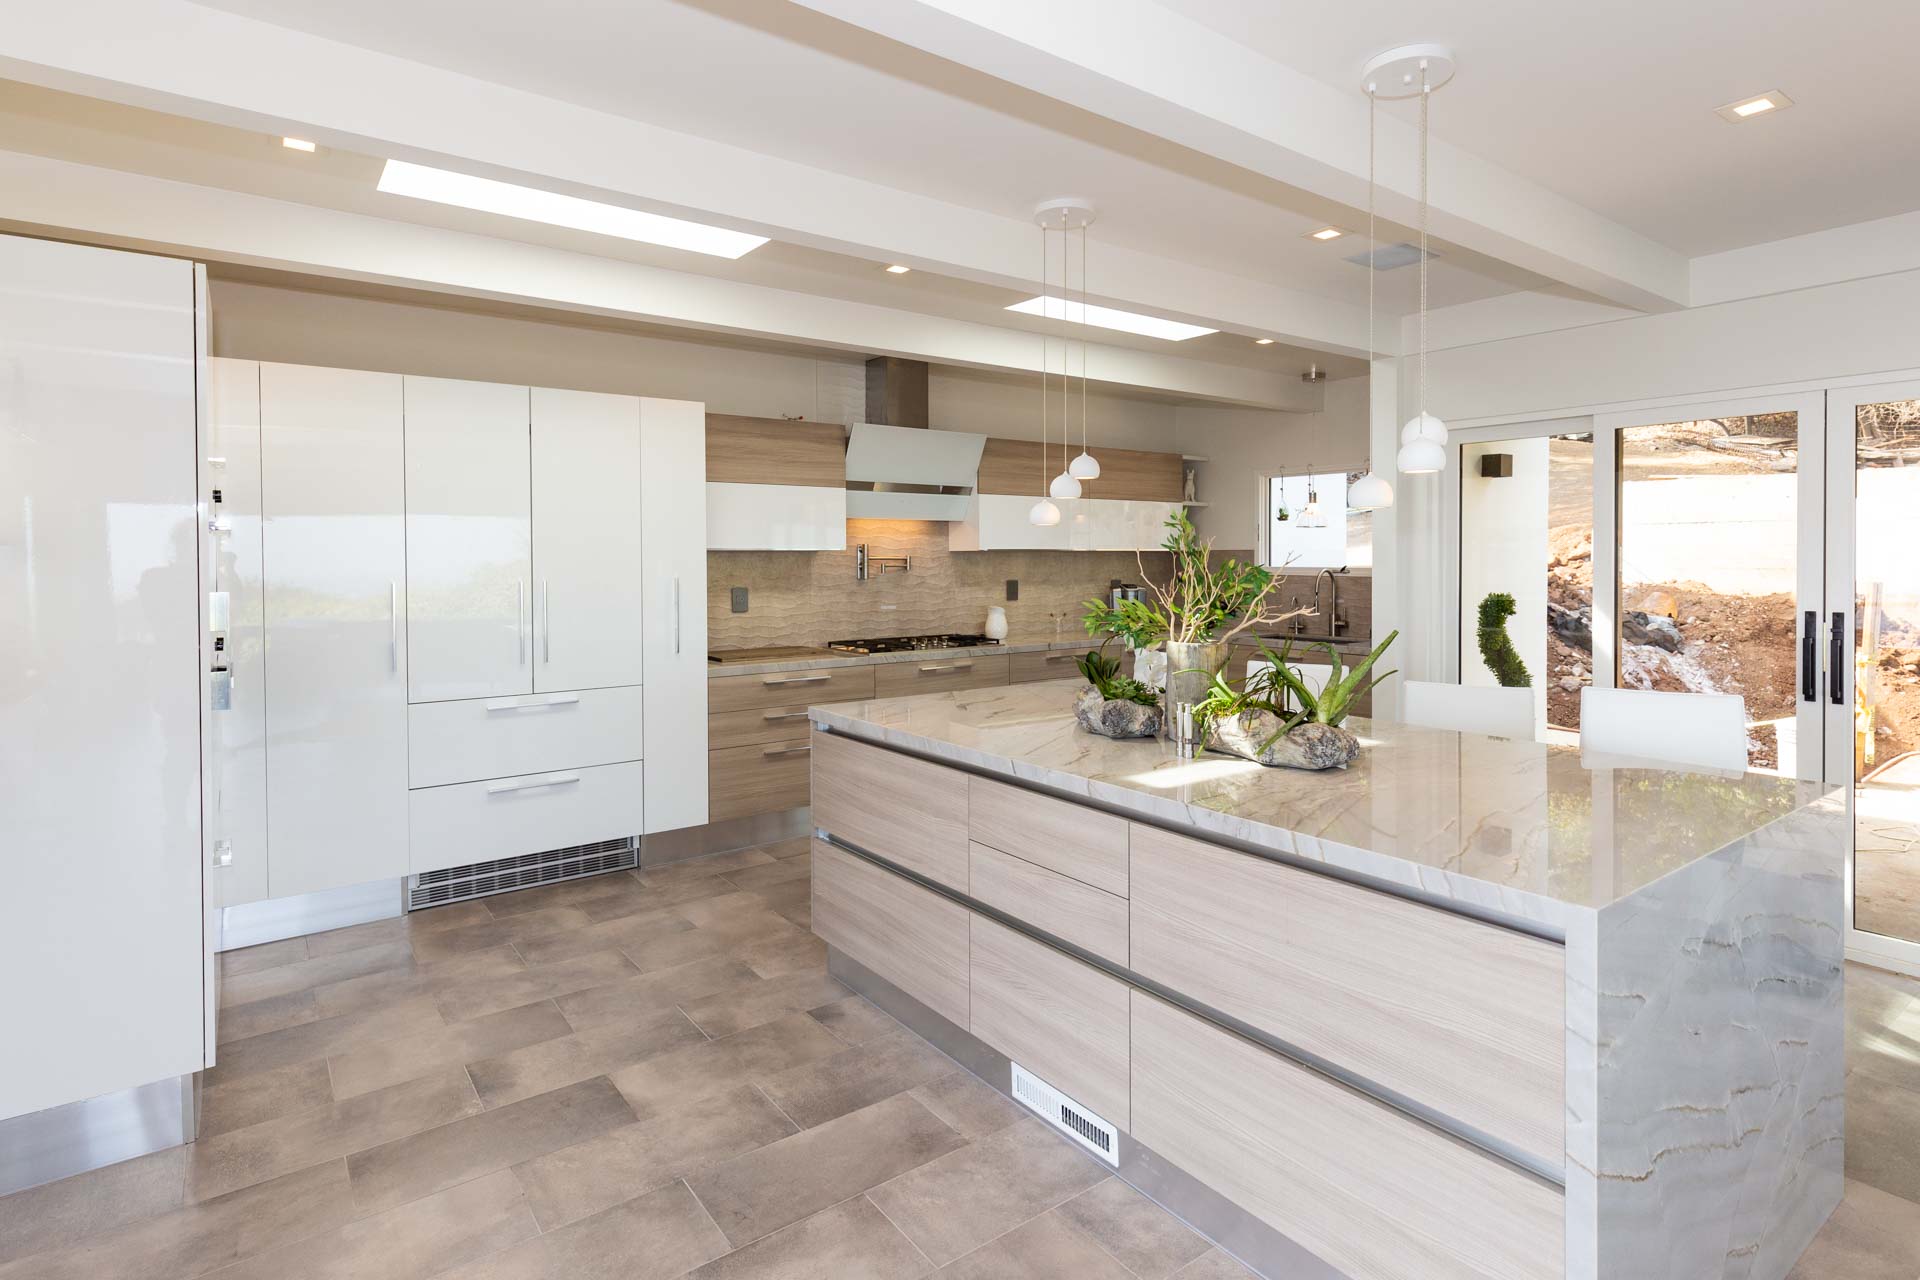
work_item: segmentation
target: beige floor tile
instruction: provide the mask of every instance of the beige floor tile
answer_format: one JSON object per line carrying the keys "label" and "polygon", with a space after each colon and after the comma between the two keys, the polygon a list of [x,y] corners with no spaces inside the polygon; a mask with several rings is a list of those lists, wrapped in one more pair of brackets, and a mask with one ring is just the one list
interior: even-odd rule
{"label": "beige floor tile", "polygon": [[217,1011],[217,1043],[223,1044],[317,1020],[322,1016],[312,990],[300,990],[243,1004],[224,1006]]}
{"label": "beige floor tile", "polygon": [[531,965],[511,976],[483,975],[449,981],[436,992],[436,1001],[448,1023],[457,1022],[635,976],[640,972],[618,949],[607,949],[548,964]]}
{"label": "beige floor tile", "polygon": [[737,1247],[955,1150],[965,1141],[914,1100],[902,1094],[711,1167],[688,1181],[726,1236]]}
{"label": "beige floor tile", "polygon": [[756,1149],[794,1133],[796,1127],[756,1088],[747,1084],[697,1099],[648,1122],[625,1126],[513,1167],[543,1231],[585,1217],[736,1155]]}
{"label": "beige floor tile", "polygon": [[938,1274],[945,1280],[1134,1280],[1129,1270],[1100,1248],[1093,1240],[1051,1212],[1020,1225],[942,1268]]}
{"label": "beige floor tile", "polygon": [[364,948],[410,940],[412,933],[409,916],[401,915],[311,935],[307,938],[309,954],[315,957],[327,956]]}
{"label": "beige floor tile", "polygon": [[677,1009],[652,1020],[638,1023],[617,1023],[541,1041],[503,1054],[470,1062],[467,1070],[485,1106],[493,1108],[597,1076],[605,1075],[674,1049],[707,1042],[707,1037]]}
{"label": "beige floor tile", "polygon": [[307,937],[297,937],[224,952],[220,957],[220,971],[223,978],[237,976],[306,959],[309,954]]}
{"label": "beige floor tile", "polygon": [[496,947],[462,954],[429,963],[416,959],[411,966],[389,970],[315,988],[312,995],[322,1016],[373,1009],[399,1002],[424,997],[435,998],[451,985],[507,979],[527,968],[525,962],[511,943],[503,943]]}
{"label": "beige floor tile", "polygon": [[945,1123],[973,1142],[1006,1128],[1030,1113],[962,1067],[936,1081],[914,1088],[910,1093]]}
{"label": "beige floor tile", "polygon": [[362,1046],[416,1033],[444,1022],[430,998],[416,997],[391,1004],[340,1014],[244,1039],[220,1047],[217,1065],[207,1073],[205,1084],[222,1084],[239,1076],[341,1053]]}
{"label": "beige floor tile", "polygon": [[907,1280],[928,1274],[932,1267],[925,1258],[863,1195],[832,1206],[700,1267],[689,1275],[689,1280]]}
{"label": "beige floor tile", "polygon": [[519,947],[531,963],[535,959],[520,945],[585,928],[593,922],[577,908],[553,907],[426,934],[416,934],[412,943],[415,953],[422,961],[432,962],[509,943]]}
{"label": "beige floor tile", "polygon": [[589,921],[574,929],[519,943],[518,948],[529,964],[546,964],[610,949],[622,951],[640,947],[668,935],[690,932],[689,924],[671,911],[663,908],[596,923]]}
{"label": "beige floor tile", "polygon": [[537,1235],[537,1228],[510,1173],[501,1171],[253,1258],[216,1273],[213,1280],[423,1280],[470,1260],[484,1258]]}
{"label": "beige floor tile", "polygon": [[[1224,1250],[1215,1247],[1210,1249],[1199,1258],[1175,1273],[1176,1280],[1253,1280],[1254,1274]],[[1830,1280],[1840,1280],[1836,1277]]]}
{"label": "beige floor tile", "polygon": [[810,875],[810,859],[805,856],[776,861],[726,873],[726,878],[739,889],[744,891],[761,890],[777,885],[806,881]]}
{"label": "beige floor tile", "polygon": [[694,928],[681,932],[675,932],[624,945],[620,950],[644,973],[686,964],[697,960],[724,956],[729,948],[725,941]]}
{"label": "beige floor tile", "polygon": [[687,1003],[682,1006],[690,1019],[710,1036],[718,1038],[797,1012],[807,1011],[850,995],[848,989],[822,972],[803,972],[761,982]]}
{"label": "beige floor tile", "polygon": [[642,867],[638,874],[639,880],[650,887],[692,879],[709,877],[768,863],[775,860],[771,855],[759,848],[749,848],[648,867]]}
{"label": "beige floor tile", "polygon": [[871,1041],[825,1059],[795,1067],[760,1081],[763,1091],[797,1124],[807,1129],[943,1077],[956,1068],[955,1062],[906,1029],[898,1028]]}
{"label": "beige floor tile", "polygon": [[584,909],[603,899],[644,894],[644,889],[631,873],[623,871],[492,896],[481,900],[496,920],[552,907],[571,907]]}
{"label": "beige floor tile", "polygon": [[409,937],[455,929],[486,922],[494,918],[484,899],[480,899],[410,912],[405,915]]}
{"label": "beige floor tile", "polygon": [[455,1067],[427,1077],[236,1130],[195,1142],[187,1180],[188,1200],[202,1201],[477,1113],[481,1108],[462,1069]]}
{"label": "beige floor tile", "polygon": [[342,1225],[354,1215],[344,1163],[335,1160],[201,1204],[190,1205],[96,1236],[71,1248],[34,1255],[0,1267],[0,1280],[188,1280],[237,1261]]}
{"label": "beige floor tile", "polygon": [[609,1081],[598,1078],[469,1117],[356,1154],[348,1159],[354,1202],[361,1213],[374,1213],[585,1140],[633,1121],[633,1113]]}
{"label": "beige floor tile", "polygon": [[91,1237],[178,1208],[183,1202],[185,1170],[191,1147],[178,1146],[25,1190],[0,1200],[0,1264],[60,1246],[70,1246]]}
{"label": "beige floor tile", "polygon": [[226,978],[222,986],[221,998],[224,1005],[236,1006],[303,991],[371,973],[405,967],[412,959],[413,953],[409,942],[399,941],[299,961]]}
{"label": "beige floor tile", "polygon": [[1920,1275],[1920,1205],[1851,1179],[1846,1185],[1844,1198],[1789,1276],[1788,1280],[1916,1280]]}
{"label": "beige floor tile", "polygon": [[806,1014],[794,1014],[728,1037],[663,1054],[615,1073],[612,1078],[640,1120],[651,1120],[695,1098],[758,1080],[802,1063],[828,1057],[846,1047]]}
{"label": "beige floor tile", "polygon": [[769,979],[797,972],[823,972],[827,962],[827,948],[825,942],[808,931],[809,926],[790,920],[795,925],[795,932],[762,937],[733,948],[729,954],[749,965],[758,976]]}
{"label": "beige floor tile", "polygon": [[[811,887],[809,879],[803,877],[786,882],[757,887],[746,890],[764,906],[778,915],[794,908],[807,906],[811,899]],[[775,863],[772,869],[776,870],[792,865],[788,863]]]}
{"label": "beige floor tile", "polygon": [[853,995],[810,1010],[810,1015],[838,1037],[851,1045],[858,1045],[881,1035],[890,1034],[901,1029],[901,1025],[862,996]]}
{"label": "beige floor tile", "polygon": [[335,1098],[345,1099],[452,1067],[459,1067],[515,1049],[572,1034],[570,1025],[552,1001],[543,1001],[453,1024],[438,1023],[415,1035],[403,1036],[359,1047],[328,1058]]}
{"label": "beige floor tile", "polygon": [[[663,909],[736,891],[730,881],[720,874],[678,875],[663,880],[642,878],[642,887],[647,896],[647,910]],[[631,914],[616,904],[588,909],[598,918],[610,918],[622,914]]]}
{"label": "beige floor tile", "polygon": [[1877,1077],[1855,1072],[1847,1078],[1845,1102],[1845,1162],[1847,1175],[1897,1197],[1920,1202],[1920,1090],[1892,1085]]}
{"label": "beige floor tile", "polygon": [[707,933],[726,938],[732,946],[765,936],[778,936],[797,931],[792,924],[776,914],[758,894],[739,891],[679,904],[673,911]]}
{"label": "beige floor tile", "polygon": [[679,1004],[761,980],[743,963],[730,957],[714,956],[644,973],[640,976],[556,997],[556,1003],[576,1030],[584,1030],[613,1021],[642,1021],[667,1012]]}
{"label": "beige floor tile", "polygon": [[1064,1203],[1053,1212],[1099,1244],[1139,1280],[1163,1280],[1207,1251],[1212,1245],[1173,1215],[1117,1177],[1111,1177]]}
{"label": "beige floor tile", "polygon": [[811,853],[812,838],[808,836],[801,836],[759,847],[776,860],[782,860],[807,856]]}
{"label": "beige floor tile", "polygon": [[870,1192],[875,1204],[936,1263],[943,1265],[1101,1181],[1108,1172],[1035,1119],[1026,1118],[980,1141],[893,1179]]}
{"label": "beige floor tile", "polygon": [[201,1094],[198,1136],[202,1142],[233,1130],[325,1105],[333,1101],[326,1059],[320,1058],[235,1078],[227,1083],[205,1086]]}
{"label": "beige floor tile", "polygon": [[683,1182],[676,1182],[527,1242],[482,1263],[453,1272],[445,1280],[672,1280],[725,1251],[727,1243]]}

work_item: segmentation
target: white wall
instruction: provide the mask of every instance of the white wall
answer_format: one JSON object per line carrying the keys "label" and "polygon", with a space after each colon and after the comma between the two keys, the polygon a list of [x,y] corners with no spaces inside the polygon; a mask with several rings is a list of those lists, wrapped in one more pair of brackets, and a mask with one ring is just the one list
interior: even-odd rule
{"label": "white wall", "polygon": [[[1536,731],[1544,727],[1548,673],[1546,624],[1549,496],[1549,438],[1543,437],[1463,447],[1464,470],[1461,480],[1462,535],[1458,616],[1461,684],[1488,688],[1499,683],[1478,652],[1478,604],[1491,592],[1508,592],[1517,606],[1506,630],[1533,678]],[[1494,479],[1478,475],[1479,456],[1501,452],[1512,456],[1512,476]]]}

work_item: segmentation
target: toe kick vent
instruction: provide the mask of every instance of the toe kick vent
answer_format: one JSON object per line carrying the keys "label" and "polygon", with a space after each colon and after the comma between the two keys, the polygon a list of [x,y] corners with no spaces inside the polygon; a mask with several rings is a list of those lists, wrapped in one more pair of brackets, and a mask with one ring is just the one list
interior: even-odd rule
{"label": "toe kick vent", "polygon": [[634,868],[640,863],[638,838],[629,837],[414,874],[407,878],[407,910],[417,910],[556,882]]}
{"label": "toe kick vent", "polygon": [[1118,1167],[1117,1128],[1017,1063],[1012,1064],[1012,1096],[1061,1132],[1111,1165]]}

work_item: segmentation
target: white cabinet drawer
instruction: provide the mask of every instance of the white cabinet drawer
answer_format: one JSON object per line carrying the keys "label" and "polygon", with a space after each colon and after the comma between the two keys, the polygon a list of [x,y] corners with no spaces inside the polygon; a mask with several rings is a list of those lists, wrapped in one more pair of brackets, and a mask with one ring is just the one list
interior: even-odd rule
{"label": "white cabinet drawer", "polygon": [[638,761],[415,790],[409,793],[411,869],[415,873],[637,835],[643,831],[643,766]]}
{"label": "white cabinet drawer", "polygon": [[409,708],[409,786],[417,788],[635,760],[642,757],[642,686],[417,704]]}

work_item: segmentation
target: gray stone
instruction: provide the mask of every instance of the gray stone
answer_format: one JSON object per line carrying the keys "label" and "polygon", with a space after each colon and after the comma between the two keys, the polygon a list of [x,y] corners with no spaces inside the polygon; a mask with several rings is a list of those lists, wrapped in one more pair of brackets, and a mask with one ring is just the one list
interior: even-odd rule
{"label": "gray stone", "polygon": [[1256,761],[1263,765],[1318,771],[1331,768],[1343,768],[1358,756],[1361,748],[1358,739],[1344,728],[1312,722],[1301,723],[1277,739],[1273,737],[1284,722],[1271,712],[1255,709],[1213,724],[1209,745],[1215,749]]}
{"label": "gray stone", "polygon": [[1097,689],[1088,684],[1077,696],[1074,705],[1075,717],[1081,727],[1094,734],[1111,738],[1139,738],[1156,736],[1160,731],[1162,720],[1161,708],[1157,705],[1144,705],[1124,700],[1104,699]]}

